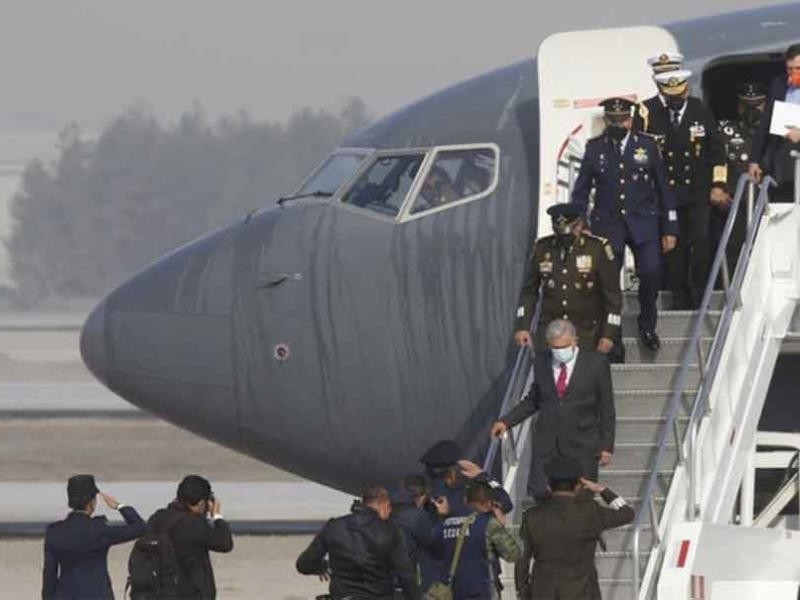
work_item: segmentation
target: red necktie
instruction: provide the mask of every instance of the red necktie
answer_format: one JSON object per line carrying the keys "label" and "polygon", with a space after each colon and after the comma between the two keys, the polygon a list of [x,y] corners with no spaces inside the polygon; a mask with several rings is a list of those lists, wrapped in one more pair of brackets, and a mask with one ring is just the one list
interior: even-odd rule
{"label": "red necktie", "polygon": [[556,391],[559,399],[563,399],[567,391],[567,367],[565,363],[561,363],[560,369],[556,383]]}

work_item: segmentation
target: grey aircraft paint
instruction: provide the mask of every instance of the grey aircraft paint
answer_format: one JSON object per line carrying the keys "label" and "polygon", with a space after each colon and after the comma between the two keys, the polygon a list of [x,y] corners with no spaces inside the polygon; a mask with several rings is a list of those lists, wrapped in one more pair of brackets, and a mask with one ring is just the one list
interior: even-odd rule
{"label": "grey aircraft paint", "polygon": [[[490,196],[400,223],[371,212],[343,206],[335,199],[302,199],[271,206],[176,250],[111,293],[93,312],[84,327],[81,344],[84,360],[95,376],[128,401],[186,429],[310,479],[351,492],[370,481],[393,482],[404,473],[419,470],[418,458],[424,449],[439,438],[457,438],[476,460],[488,443],[486,430],[499,407],[514,350],[510,342],[518,292],[536,225],[538,178],[538,111],[536,62],[532,58],[445,89],[385,118],[345,141],[342,147],[397,149],[472,143],[495,143],[500,147],[499,184]],[[800,36],[800,6],[792,5],[668,25],[696,72],[709,61],[723,55],[782,49]]]}

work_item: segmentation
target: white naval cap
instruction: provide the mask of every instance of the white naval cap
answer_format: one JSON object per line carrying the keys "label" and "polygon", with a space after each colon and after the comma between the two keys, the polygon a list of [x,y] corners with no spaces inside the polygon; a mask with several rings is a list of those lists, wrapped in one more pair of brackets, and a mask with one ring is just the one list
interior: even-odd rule
{"label": "white naval cap", "polygon": [[669,95],[679,95],[684,93],[688,86],[688,81],[692,75],[692,71],[685,69],[677,69],[679,70],[668,71],[656,74],[653,78],[662,94]]}
{"label": "white naval cap", "polygon": [[684,56],[682,54],[675,52],[663,52],[648,59],[647,62],[655,74],[663,72],[679,70],[684,60]]}

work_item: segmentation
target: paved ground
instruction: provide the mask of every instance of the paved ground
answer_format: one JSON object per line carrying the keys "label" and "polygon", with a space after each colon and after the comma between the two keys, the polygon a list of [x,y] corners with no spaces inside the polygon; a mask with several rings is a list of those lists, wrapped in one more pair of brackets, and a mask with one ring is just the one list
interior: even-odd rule
{"label": "paved ground", "polygon": [[0,419],[0,481],[41,481],[60,482],[76,472],[94,473],[100,481],[177,481],[188,473],[200,473],[212,480],[241,481],[299,481],[295,476],[227,449],[161,421],[153,419],[116,419],[70,418],[66,419]]}
{"label": "paved ground", "polygon": [[[315,578],[298,575],[293,567],[296,557],[310,542],[311,537],[240,537],[235,539],[233,553],[225,555],[217,554],[213,557],[219,600],[231,599],[252,600],[307,600],[326,591],[326,587]],[[42,540],[0,540],[0,580],[2,587],[2,597],[9,599],[32,599],[40,596]],[[127,574],[127,560],[131,544],[126,544],[112,549],[109,555],[109,569],[117,598],[122,598]]]}

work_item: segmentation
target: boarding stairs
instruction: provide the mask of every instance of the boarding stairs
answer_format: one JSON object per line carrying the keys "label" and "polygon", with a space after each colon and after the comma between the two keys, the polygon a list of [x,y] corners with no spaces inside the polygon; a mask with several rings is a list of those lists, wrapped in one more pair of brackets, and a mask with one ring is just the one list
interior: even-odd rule
{"label": "boarding stairs", "polygon": [[[637,511],[634,524],[605,533],[605,549],[598,548],[596,560],[603,598],[610,600],[654,599],[672,525],[702,519],[731,522],[746,464],[735,451],[740,443],[754,450],[756,427],[778,352],[800,293],[800,209],[790,205],[771,205],[768,201],[769,178],[758,187],[741,177],[699,311],[671,311],[670,293],[660,293],[658,330],[662,348],[655,353],[641,346],[637,336],[638,303],[635,292],[624,292],[623,332],[627,363],[612,366],[617,418],[615,453],[611,465],[600,470],[600,480],[626,499]],[[520,524],[522,508],[528,504],[525,493],[530,457],[530,425],[527,421],[490,447],[485,466],[493,465],[497,451],[501,454],[505,484],[515,500],[514,524]],[[522,398],[532,376],[530,351],[522,348],[518,355],[500,414]],[[733,226],[733,215],[739,210],[748,212],[748,234],[734,274],[728,273],[725,251]],[[506,589],[513,593],[513,576],[506,576]],[[722,290],[715,290],[714,282],[722,282]]]}

